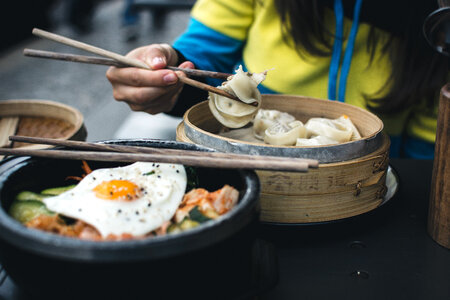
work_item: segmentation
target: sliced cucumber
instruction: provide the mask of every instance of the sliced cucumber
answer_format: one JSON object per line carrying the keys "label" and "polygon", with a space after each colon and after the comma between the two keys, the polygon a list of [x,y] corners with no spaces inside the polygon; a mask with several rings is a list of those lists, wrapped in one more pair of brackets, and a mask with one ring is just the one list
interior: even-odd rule
{"label": "sliced cucumber", "polygon": [[199,179],[196,168],[187,166],[185,166],[186,175],[187,177],[187,181],[186,192],[188,192],[193,189],[197,188],[199,185]]}
{"label": "sliced cucumber", "polygon": [[206,210],[202,212],[204,216],[205,216],[211,219],[215,219],[219,217],[220,216],[216,211],[212,209],[207,209],[209,210]]}
{"label": "sliced cucumber", "polygon": [[68,186],[61,187],[49,188],[41,191],[41,193],[42,195],[55,196],[72,189],[77,185],[70,185]]}
{"label": "sliced cucumber", "polygon": [[190,219],[199,223],[202,223],[210,220],[212,219],[208,217],[201,212],[200,211],[198,206],[195,206],[189,213],[189,217]]}
{"label": "sliced cucumber", "polygon": [[176,224],[171,224],[167,229],[167,233],[176,233],[181,232],[181,231],[180,227]]}
{"label": "sliced cucumber", "polygon": [[45,198],[50,196],[47,196],[29,191],[23,191],[16,195],[16,200],[23,201],[41,201]]}
{"label": "sliced cucumber", "polygon": [[182,231],[197,227],[198,225],[199,227],[200,223],[196,221],[191,220],[187,218],[185,218],[179,225],[179,226]]}
{"label": "sliced cucumber", "polygon": [[54,215],[54,213],[50,211],[46,208],[45,204],[40,201],[32,200],[26,201],[14,201],[11,206],[9,210],[9,214],[15,219],[23,224],[24,224],[31,220],[40,215]]}
{"label": "sliced cucumber", "polygon": [[200,225],[200,223],[196,221],[190,220],[189,218],[185,218],[184,220],[177,224],[171,224],[167,229],[167,233],[177,233],[194,228]]}

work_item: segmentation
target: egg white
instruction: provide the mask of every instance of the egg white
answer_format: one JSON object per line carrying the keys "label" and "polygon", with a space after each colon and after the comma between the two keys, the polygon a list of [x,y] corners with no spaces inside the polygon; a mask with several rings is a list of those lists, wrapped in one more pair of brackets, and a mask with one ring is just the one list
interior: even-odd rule
{"label": "egg white", "polygon": [[[171,164],[140,162],[123,167],[103,169],[98,169],[89,174],[73,189],[57,196],[44,199],[47,208],[62,215],[81,220],[95,227],[103,237],[110,235],[130,234],[134,236],[144,235],[158,228],[165,222],[171,219],[181,202],[185,192],[187,182],[187,178],[184,166],[177,164]],[[137,185],[141,190],[141,197],[131,201],[110,200],[98,198],[93,190],[100,183],[111,180],[127,180]]]}

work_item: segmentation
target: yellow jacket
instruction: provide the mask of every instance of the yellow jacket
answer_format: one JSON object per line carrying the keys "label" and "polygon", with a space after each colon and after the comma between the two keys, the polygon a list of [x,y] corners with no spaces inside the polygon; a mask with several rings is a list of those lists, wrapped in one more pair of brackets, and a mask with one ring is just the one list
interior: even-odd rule
{"label": "yellow jacket", "polygon": [[[195,64],[197,68],[231,73],[241,63],[246,69],[252,72],[270,71],[261,88],[261,93],[277,93],[299,95],[327,99],[329,72],[331,57],[316,57],[298,54],[291,40],[283,38],[281,22],[273,0],[198,0],[192,11],[190,24],[186,32],[174,42],[174,47]],[[377,46],[375,56],[371,59],[367,46],[367,40],[370,28],[370,24],[360,23],[355,37],[354,46],[345,92],[345,102],[363,108],[367,108],[366,97],[374,96],[379,97],[387,93],[389,86],[388,79],[391,73],[391,64],[388,57],[381,52],[382,42]],[[428,159],[433,153],[433,144],[435,140],[437,108],[429,110],[422,105],[415,107],[406,107],[403,112],[392,116],[381,116],[385,126],[385,130],[391,137],[393,146],[392,155],[399,151],[399,147],[410,147],[402,145],[404,135],[415,143],[425,143],[428,154],[412,153],[408,156]],[[335,32],[334,11],[328,10],[325,23],[331,32]],[[342,49],[346,48],[352,20],[344,18],[344,38]],[[388,33],[377,29],[382,40],[388,38]],[[217,85],[217,82],[209,82]]]}

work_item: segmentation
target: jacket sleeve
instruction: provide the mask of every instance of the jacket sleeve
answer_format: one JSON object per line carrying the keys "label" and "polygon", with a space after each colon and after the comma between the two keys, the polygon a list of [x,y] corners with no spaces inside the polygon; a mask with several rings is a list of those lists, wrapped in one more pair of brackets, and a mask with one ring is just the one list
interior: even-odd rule
{"label": "jacket sleeve", "polygon": [[[233,73],[238,64],[242,59],[242,49],[246,39],[248,30],[252,23],[253,19],[253,1],[249,0],[198,0],[192,10],[189,24],[185,32],[177,38],[173,45],[180,57],[179,63],[188,60],[194,63],[195,67],[198,69],[229,73]],[[180,116],[192,105],[201,101],[206,100],[207,96],[205,92],[191,87],[185,86],[174,108],[169,114]],[[204,81],[208,84],[215,86],[221,85],[221,81],[216,79],[206,78]]]}

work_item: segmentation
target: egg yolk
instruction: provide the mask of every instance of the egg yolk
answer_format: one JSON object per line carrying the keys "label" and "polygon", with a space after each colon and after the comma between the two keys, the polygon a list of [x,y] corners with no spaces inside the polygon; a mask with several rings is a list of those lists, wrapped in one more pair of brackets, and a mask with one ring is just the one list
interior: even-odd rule
{"label": "egg yolk", "polygon": [[110,200],[131,201],[136,199],[141,196],[141,192],[138,186],[132,182],[125,180],[112,180],[110,181],[104,181],[96,186],[93,190],[98,198]]}

